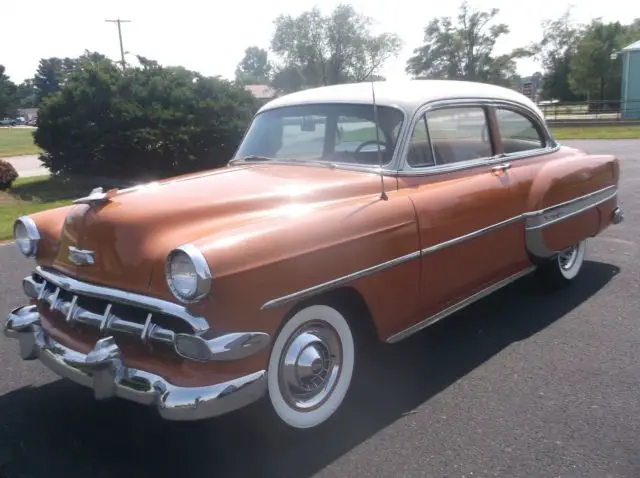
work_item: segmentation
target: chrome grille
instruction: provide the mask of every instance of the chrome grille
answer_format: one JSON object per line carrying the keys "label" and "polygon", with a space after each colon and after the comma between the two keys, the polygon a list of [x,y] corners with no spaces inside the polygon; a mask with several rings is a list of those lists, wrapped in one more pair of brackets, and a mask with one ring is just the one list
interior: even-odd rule
{"label": "chrome grille", "polygon": [[142,306],[119,302],[76,292],[72,287],[67,290],[61,276],[57,276],[35,272],[25,279],[24,287],[26,294],[37,300],[50,310],[61,313],[66,323],[72,326],[78,323],[84,324],[95,328],[104,336],[114,332],[138,336],[143,343],[160,342],[174,345],[176,334],[193,334],[197,332],[193,326],[179,318],[163,312]]}
{"label": "chrome grille", "polygon": [[170,344],[178,355],[184,358],[201,362],[235,360],[247,357],[265,348],[271,339],[269,333],[256,331],[216,333],[204,318],[193,314],[184,306],[160,299],[135,293],[80,281],[50,269],[38,266],[32,274],[23,279],[23,288],[26,295],[38,301],[40,310],[44,307],[61,314],[67,324],[88,326],[106,336],[116,332],[137,338],[144,343]]}

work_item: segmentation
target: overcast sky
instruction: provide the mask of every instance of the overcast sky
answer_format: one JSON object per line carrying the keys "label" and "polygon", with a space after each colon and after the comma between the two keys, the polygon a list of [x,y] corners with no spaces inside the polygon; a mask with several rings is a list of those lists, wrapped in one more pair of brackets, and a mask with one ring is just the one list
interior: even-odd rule
{"label": "overcast sky", "polygon": [[[40,57],[76,57],[86,49],[100,52],[114,59],[120,59],[117,26],[104,20],[118,17],[132,21],[123,25],[124,50],[156,60],[165,65],[180,65],[207,75],[220,75],[231,79],[245,48],[252,45],[268,48],[273,28],[273,20],[279,13],[298,14],[318,4],[325,13],[334,8],[339,0],[227,0],[222,2],[189,0],[167,1],[135,0],[29,0],[25,3],[14,0],[1,0],[0,10],[0,64],[4,64],[11,79],[17,82],[34,75]],[[500,9],[499,20],[510,25],[511,34],[499,44],[498,53],[540,39],[540,23],[544,18],[557,17],[571,4],[575,5],[574,16],[577,21],[586,22],[600,16],[606,21],[619,21],[627,23],[640,16],[640,2],[632,0],[609,0],[602,2],[591,0],[476,0],[472,3],[483,10],[495,7]],[[350,2],[358,11],[375,19],[375,31],[397,32],[405,43],[400,57],[388,61],[382,73],[389,79],[403,78],[406,60],[422,41],[424,27],[432,18],[447,15],[455,15],[460,1],[395,0],[383,2],[371,0],[355,0]],[[518,64],[521,75],[530,75],[540,67],[528,59]]]}

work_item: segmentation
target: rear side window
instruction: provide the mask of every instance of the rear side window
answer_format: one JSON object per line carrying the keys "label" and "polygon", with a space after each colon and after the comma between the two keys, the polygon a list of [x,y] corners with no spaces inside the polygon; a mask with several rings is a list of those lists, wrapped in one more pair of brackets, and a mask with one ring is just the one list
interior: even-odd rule
{"label": "rear side window", "polygon": [[468,107],[447,107],[429,111],[426,116],[429,134],[435,156],[436,165],[453,163],[477,159],[489,158],[493,155],[487,118],[484,109],[480,106],[470,106]]}
{"label": "rear side window", "polygon": [[496,108],[496,117],[500,134],[504,148],[504,152],[508,154],[517,153],[527,151],[532,151],[544,148],[545,144],[544,138],[541,134],[539,128],[534,124],[532,120],[520,113],[510,109],[502,108]]}

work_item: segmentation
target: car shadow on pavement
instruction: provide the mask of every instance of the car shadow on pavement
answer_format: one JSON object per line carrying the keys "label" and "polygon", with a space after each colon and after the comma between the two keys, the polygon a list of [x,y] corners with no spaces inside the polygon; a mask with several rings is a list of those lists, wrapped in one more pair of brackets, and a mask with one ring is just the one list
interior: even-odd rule
{"label": "car shadow on pavement", "polygon": [[569,289],[551,293],[544,292],[530,275],[395,346],[380,346],[376,367],[367,367],[353,396],[334,421],[310,432],[295,434],[277,432],[262,415],[260,405],[207,421],[181,423],[161,421],[151,409],[119,400],[96,403],[88,390],[62,379],[38,388],[25,387],[0,397],[0,476],[14,477],[39,476],[87,477],[172,476],[307,477],[316,473],[355,447],[416,408],[516,341],[525,340],[560,319],[597,293],[620,271],[617,267],[599,262],[585,262],[582,278]]}

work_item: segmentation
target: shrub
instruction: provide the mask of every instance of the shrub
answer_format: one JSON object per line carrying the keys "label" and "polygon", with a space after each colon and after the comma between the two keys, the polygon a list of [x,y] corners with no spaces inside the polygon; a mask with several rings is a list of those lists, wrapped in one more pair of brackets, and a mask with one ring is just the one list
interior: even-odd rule
{"label": "shrub", "polygon": [[142,66],[122,71],[109,60],[86,62],[74,71],[59,92],[45,98],[38,112],[38,128],[34,135],[35,142],[44,152],[40,158],[45,166],[57,174],[87,174],[131,180],[149,180],[226,165],[238,145],[247,126],[258,106],[255,97],[241,87],[222,79],[206,77],[179,67],[161,67],[155,62],[140,58]]}
{"label": "shrub", "polygon": [[14,181],[18,178],[18,174],[16,170],[12,164],[6,161],[0,159],[0,190],[5,190],[9,189]]}

